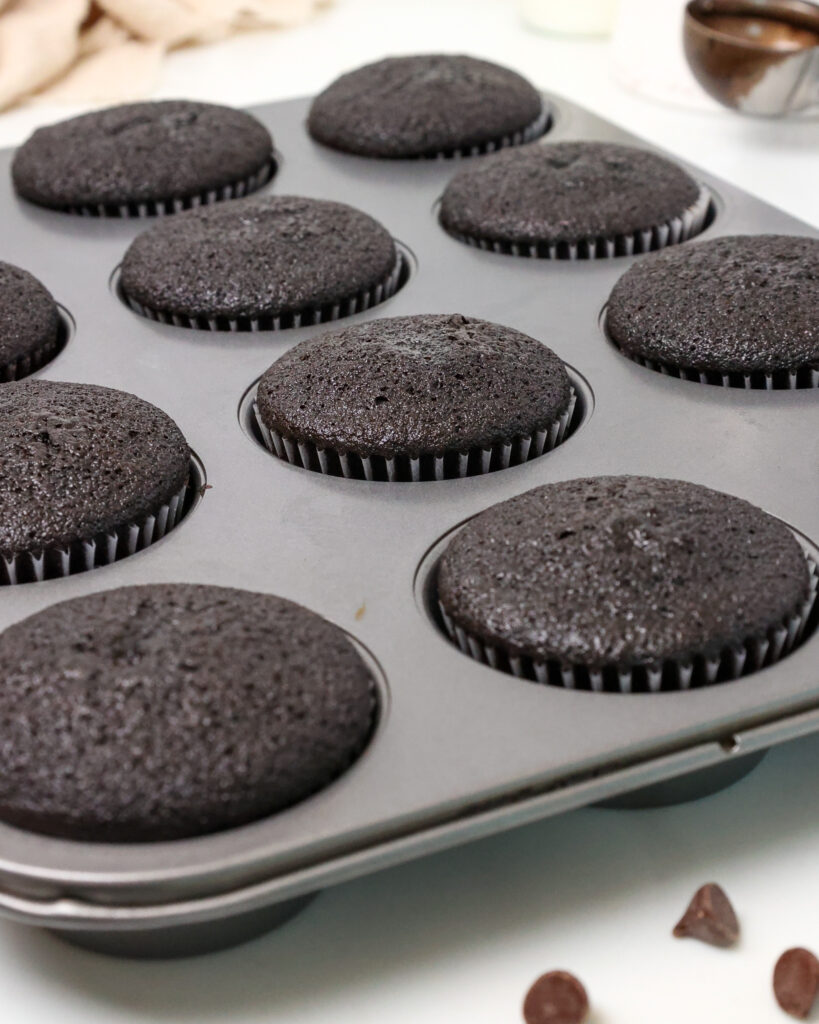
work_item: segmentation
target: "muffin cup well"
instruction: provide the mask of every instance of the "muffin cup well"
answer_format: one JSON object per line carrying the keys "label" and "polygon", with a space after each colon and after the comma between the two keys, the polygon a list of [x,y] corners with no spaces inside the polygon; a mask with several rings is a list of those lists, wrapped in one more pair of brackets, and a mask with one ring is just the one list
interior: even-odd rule
{"label": "muffin cup well", "polygon": [[54,357],[60,353],[66,345],[72,332],[68,315],[58,306],[58,327],[56,335],[45,344],[27,355],[0,365],[0,382],[5,383],[17,381],[31,375],[51,361]]}
{"label": "muffin cup well", "polygon": [[145,218],[170,214],[248,195],[260,189],[274,177],[278,166],[275,159],[270,159],[254,173],[244,178],[219,187],[184,197],[170,197],[166,199],[128,202],[124,203],[70,204],[58,207],[59,212],[86,217],[123,219],[128,218]]}
{"label": "muffin cup well", "polygon": [[167,502],[161,505],[151,514],[92,537],[80,539],[67,546],[20,552],[12,556],[0,555],[0,586],[22,584],[70,576],[116,562],[150,546],[171,531],[189,511],[191,501],[199,489],[200,483],[198,468],[191,459],[191,474],[184,487]]}
{"label": "muffin cup well", "polygon": [[598,236],[573,242],[507,243],[449,231],[450,236],[469,246],[506,255],[534,258],[568,260],[602,259],[643,254],[686,241],[700,233],[707,225],[712,210],[713,200],[708,190],[701,185],[697,200],[680,215],[653,227],[626,235]]}
{"label": "muffin cup well", "polygon": [[751,637],[736,646],[727,646],[717,653],[691,652],[687,657],[620,668],[616,665],[594,668],[580,664],[563,663],[556,660],[541,661],[524,655],[511,655],[499,646],[491,645],[454,623],[439,600],[437,607],[447,634],[467,656],[522,679],[563,688],[627,694],[685,690],[737,679],[781,660],[800,643],[814,607],[819,587],[819,568],[813,556],[804,550],[810,576],[808,597],[780,622],[768,629],[764,637]]}
{"label": "muffin cup well", "polygon": [[128,296],[118,276],[115,288],[122,300],[137,314],[151,320],[173,326],[210,331],[243,332],[273,331],[330,322],[363,312],[387,300],[406,283],[409,273],[409,260],[396,245],[396,261],[388,275],[376,285],[337,302],[318,307],[307,307],[297,312],[289,312],[276,316],[266,316],[254,317],[242,316],[231,318],[223,316],[209,317],[204,315],[190,316],[175,314],[152,308]]}
{"label": "muffin cup well", "polygon": [[528,435],[520,435],[486,448],[477,447],[440,453],[423,453],[417,456],[397,455],[390,457],[377,455],[363,456],[326,447],[322,449],[310,441],[299,441],[272,430],[263,422],[255,399],[252,404],[253,417],[260,438],[268,450],[281,459],[299,467],[328,475],[372,481],[405,482],[437,481],[479,475],[521,464],[538,457],[562,444],[573,417],[577,400],[576,390],[571,387],[569,403],[563,413],[550,424]]}
{"label": "muffin cup well", "polygon": [[417,159],[455,159],[488,154],[503,149],[524,144],[531,142],[547,133],[552,125],[552,115],[548,107],[544,104],[538,117],[528,125],[514,132],[492,140],[470,146],[453,147],[420,157]]}

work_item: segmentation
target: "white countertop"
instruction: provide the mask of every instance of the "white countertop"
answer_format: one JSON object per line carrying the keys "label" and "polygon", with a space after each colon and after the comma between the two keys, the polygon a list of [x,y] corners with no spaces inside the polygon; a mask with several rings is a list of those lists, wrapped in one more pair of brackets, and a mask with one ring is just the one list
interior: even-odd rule
{"label": "white countertop", "polygon": [[[819,745],[818,736],[773,751],[750,777],[720,795],[675,808],[644,812],[580,811],[347,884],[322,894],[305,913],[276,933],[226,953],[172,964],[116,961],[74,949],[43,933],[0,922],[0,1018],[4,1024],[135,1024],[139,1022],[306,1024],[420,1024],[515,1024],[526,988],[540,972],[562,966],[584,980],[594,1006],[592,1024],[768,1024],[786,1020],[773,1003],[769,980],[776,957],[789,945],[819,946]],[[755,121],[730,114],[669,108],[627,93],[610,80],[605,43],[547,39],[522,30],[513,3],[500,0],[339,0],[336,6],[302,29],[245,36],[215,46],[172,54],[165,65],[158,96],[186,96],[241,105],[315,92],[341,71],[389,53],[446,50],[474,53],[513,66],[543,87],[554,90],[814,224],[819,226],[819,114],[788,121]],[[721,882],[735,903],[744,931],[739,948],[726,952],[669,936],[692,891],[708,879]],[[18,143],[35,125],[68,116],[66,108],[29,107],[0,117],[0,146]]]}

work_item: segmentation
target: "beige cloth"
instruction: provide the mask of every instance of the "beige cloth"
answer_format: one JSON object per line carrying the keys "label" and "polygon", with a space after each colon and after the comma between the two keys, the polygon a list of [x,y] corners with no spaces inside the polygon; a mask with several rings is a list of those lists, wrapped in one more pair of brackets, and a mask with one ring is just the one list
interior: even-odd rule
{"label": "beige cloth", "polygon": [[0,110],[26,100],[75,103],[93,102],[112,103],[125,102],[148,95],[154,87],[163,55],[170,48],[215,41],[237,31],[295,25],[305,20],[327,0],[95,0],[0,0]]}

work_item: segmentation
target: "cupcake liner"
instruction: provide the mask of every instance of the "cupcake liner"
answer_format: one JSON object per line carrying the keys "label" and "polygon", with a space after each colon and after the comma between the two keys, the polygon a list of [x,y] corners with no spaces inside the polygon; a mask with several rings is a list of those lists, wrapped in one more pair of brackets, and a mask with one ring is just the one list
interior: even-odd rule
{"label": "cupcake liner", "polygon": [[493,140],[469,146],[454,147],[419,157],[419,159],[436,159],[440,160],[455,159],[488,154],[506,148],[531,142],[545,134],[551,128],[552,118],[550,110],[544,105],[538,117],[528,125],[514,132]]}
{"label": "cupcake liner", "polygon": [[734,372],[722,373],[715,371],[699,371],[626,352],[617,343],[607,331],[607,335],[616,349],[629,360],[654,371],[683,380],[724,387],[751,390],[795,390],[819,388],[819,366],[806,365],[794,370],[785,370],[768,372],[756,371],[749,373]]}
{"label": "cupcake liner", "polygon": [[562,443],[572,420],[577,400],[576,392],[572,387],[567,409],[548,426],[530,434],[517,436],[506,442],[500,442],[490,447],[448,451],[442,454],[425,453],[418,456],[399,455],[388,457],[375,455],[363,457],[354,453],[345,453],[329,448],[322,449],[310,441],[297,441],[271,429],[263,423],[256,401],[252,403],[253,416],[259,436],[268,450],[283,460],[299,467],[329,475],[371,481],[404,482],[437,481],[484,474],[517,465],[538,457]]}
{"label": "cupcake liner", "polygon": [[87,217],[104,218],[145,218],[176,213],[221,201],[242,197],[258,190],[272,179],[277,169],[277,162],[273,158],[257,171],[245,178],[226,185],[189,196],[157,200],[135,201],[123,203],[67,204],[58,208],[61,212]]}
{"label": "cupcake liner", "polygon": [[727,647],[713,655],[694,651],[686,659],[667,659],[659,663],[622,668],[615,666],[592,668],[585,665],[562,663],[556,660],[542,661],[524,655],[512,656],[501,648],[486,643],[454,623],[439,600],[438,609],[447,634],[467,656],[520,678],[570,689],[623,693],[644,692],[656,693],[662,690],[684,690],[736,679],[781,660],[799,644],[815,604],[819,585],[819,566],[805,551],[810,577],[808,597],[777,625],[770,627],[763,638],[749,637],[741,645]]}
{"label": "cupcake liner", "polygon": [[117,290],[123,301],[137,314],[153,321],[180,327],[212,331],[251,332],[278,330],[330,322],[362,312],[383,302],[392,296],[405,282],[409,267],[408,261],[400,249],[396,249],[397,254],[396,261],[388,276],[372,288],[363,290],[346,299],[319,307],[307,307],[297,312],[290,312],[275,316],[245,317],[229,318],[224,316],[208,317],[203,315],[189,316],[174,314],[152,308],[128,296],[118,280]]}
{"label": "cupcake liner", "polygon": [[192,476],[181,490],[152,514],[91,538],[78,540],[66,547],[45,548],[38,553],[33,551],[19,552],[12,556],[0,555],[0,586],[22,584],[69,576],[115,562],[149,546],[162,538],[179,523],[185,514],[186,500],[195,487]]}
{"label": "cupcake liner", "polygon": [[700,233],[705,227],[712,204],[711,194],[702,185],[697,200],[680,215],[653,227],[626,235],[604,236],[583,239],[576,242],[507,243],[454,232],[447,232],[455,239],[467,245],[487,251],[523,257],[564,260],[603,259],[647,253],[686,241]]}

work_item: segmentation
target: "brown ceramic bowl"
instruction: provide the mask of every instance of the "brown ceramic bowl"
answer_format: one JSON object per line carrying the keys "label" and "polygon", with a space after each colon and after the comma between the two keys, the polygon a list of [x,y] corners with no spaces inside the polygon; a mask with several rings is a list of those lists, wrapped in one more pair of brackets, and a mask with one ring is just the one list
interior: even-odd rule
{"label": "brown ceramic bowl", "polygon": [[774,116],[805,108],[819,101],[819,5],[807,0],[690,0],[685,9],[683,36],[686,58],[697,80],[710,95],[726,106],[753,114]]}

